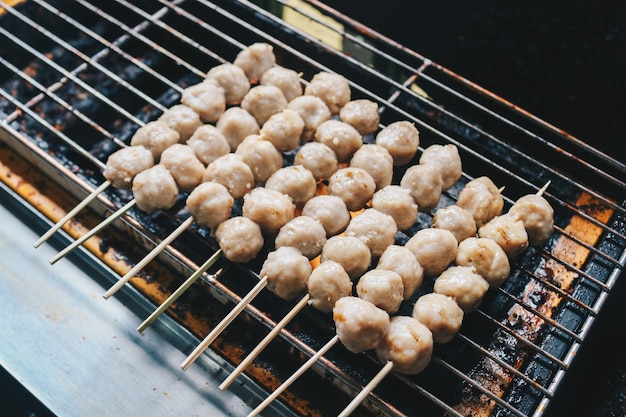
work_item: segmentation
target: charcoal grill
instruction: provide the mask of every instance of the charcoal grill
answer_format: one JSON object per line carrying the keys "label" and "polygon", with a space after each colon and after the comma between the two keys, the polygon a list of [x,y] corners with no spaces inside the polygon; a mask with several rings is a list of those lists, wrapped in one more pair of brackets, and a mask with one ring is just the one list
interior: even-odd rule
{"label": "charcoal grill", "polygon": [[[272,44],[280,64],[301,72],[305,81],[321,70],[340,73],[350,80],[353,98],[367,98],[380,104],[382,126],[400,120],[412,120],[421,132],[421,150],[432,144],[456,144],[464,164],[463,178],[442,197],[440,207],[453,203],[466,182],[484,174],[503,188],[507,206],[524,194],[534,193],[550,180],[544,195],[555,209],[556,232],[548,241],[515,260],[510,278],[500,289],[490,291],[479,310],[466,316],[462,330],[452,342],[436,346],[432,362],[422,374],[411,376],[391,374],[382,381],[354,414],[366,416],[437,416],[541,416],[550,403],[626,262],[625,165],[432,61],[316,1],[97,1],[93,0],[59,1],[0,2],[3,12],[0,18],[0,143],[3,202],[50,226],[104,181],[101,173],[108,155],[127,144],[136,129],[178,102],[183,87],[199,82],[210,67],[233,60],[238,51],[257,40]],[[186,355],[257,282],[262,256],[246,265],[236,265],[220,259],[167,312],[168,325],[155,328]],[[268,414],[336,415],[377,373],[381,365],[372,354],[353,355],[339,345],[330,350],[282,396]],[[109,287],[187,218],[183,195],[173,209],[148,215],[132,208],[77,251],[102,278],[101,285]],[[236,391],[254,406],[266,390],[271,392],[334,335],[331,317],[306,309],[291,322],[246,371],[244,388]],[[208,231],[192,226],[126,285],[119,295],[143,319],[146,311],[161,303],[218,248]],[[292,306],[264,290],[205,353],[226,369],[237,364]],[[73,242],[133,197],[126,192],[107,188],[55,238]],[[415,231],[429,226],[433,214],[421,213],[414,227],[397,235],[397,243],[403,244]],[[426,281],[416,296],[433,289]],[[410,303],[400,313],[410,314]],[[294,155],[285,154],[287,164]]]}

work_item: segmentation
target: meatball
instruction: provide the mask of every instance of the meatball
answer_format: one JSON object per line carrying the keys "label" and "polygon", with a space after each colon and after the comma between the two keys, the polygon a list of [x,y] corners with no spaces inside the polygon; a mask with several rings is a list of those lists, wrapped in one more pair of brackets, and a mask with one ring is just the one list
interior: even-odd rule
{"label": "meatball", "polygon": [[279,87],[288,102],[303,94],[301,75],[294,70],[278,65],[269,68],[263,72],[259,81],[261,85],[271,85]]}
{"label": "meatball", "polygon": [[260,127],[253,115],[241,107],[231,107],[226,110],[218,120],[216,126],[222,133],[229,143],[231,151],[236,151],[241,142],[248,136],[258,134],[260,131]]}
{"label": "meatball", "polygon": [[256,85],[245,95],[240,106],[254,116],[260,127],[273,115],[280,112],[286,108],[288,103],[282,92],[278,87],[271,85]]}
{"label": "meatball", "polygon": [[186,201],[187,208],[197,225],[209,228],[213,233],[218,225],[229,218],[231,214],[234,201],[227,188],[220,184],[212,182],[205,182],[196,187],[189,195]]}
{"label": "meatball", "polygon": [[333,261],[326,261],[319,264],[312,272],[307,282],[308,293],[310,297],[309,304],[318,310],[324,313],[331,313],[337,299],[352,295],[352,282],[349,276],[342,266],[338,263]]}
{"label": "meatball", "polygon": [[393,159],[385,147],[374,144],[364,144],[355,152],[350,161],[350,166],[365,169],[372,177],[376,184],[376,189],[378,190],[390,185],[393,177]]}
{"label": "meatball", "polygon": [[372,198],[376,188],[375,182],[369,173],[361,168],[349,167],[339,169],[329,178],[328,185],[328,194],[340,197],[343,200],[350,211],[357,211],[363,208],[368,201]]}
{"label": "meatball", "polygon": [[255,181],[252,169],[246,164],[241,156],[236,154],[228,153],[216,159],[206,167],[202,180],[204,182],[212,181],[224,185],[235,199],[241,198],[254,188]]}
{"label": "meatball", "polygon": [[297,216],[281,227],[276,237],[275,242],[276,247],[290,246],[296,248],[305,256],[310,259],[317,257],[321,252],[323,247],[326,242],[326,233],[324,228],[316,219],[306,216]]}
{"label": "meatball", "polygon": [[395,316],[390,319],[390,323],[388,331],[382,339],[375,351],[377,357],[383,363],[392,362],[395,371],[405,374],[416,374],[421,372],[427,367],[431,360],[433,349],[433,339],[431,331],[423,324],[415,318],[408,316]]}
{"label": "meatball", "polygon": [[389,185],[375,192],[370,203],[373,208],[391,216],[394,220],[398,230],[405,230],[413,226],[417,219],[418,215],[418,207],[408,190],[398,185]]}
{"label": "meatball", "polygon": [[238,105],[250,89],[250,83],[243,69],[240,67],[232,63],[224,63],[211,68],[206,75],[206,79],[213,81],[219,85],[224,91],[225,99],[227,105]]}
{"label": "meatball", "polygon": [[514,219],[523,221],[528,237],[529,245],[536,246],[548,239],[554,231],[554,210],[545,198],[536,194],[528,194],[518,199],[511,207],[508,212]]}
{"label": "meatball", "polygon": [[449,189],[461,178],[462,172],[462,162],[456,145],[452,144],[443,145],[433,144],[426,148],[422,153],[419,160],[419,164],[432,164],[439,170],[442,180],[442,187],[444,191]]}
{"label": "meatball", "polygon": [[202,180],[204,174],[205,168],[204,164],[200,161],[191,147],[187,145],[178,143],[171,146],[162,152],[160,163],[168,169],[176,181],[179,190],[185,191],[189,191],[196,187]]}
{"label": "meatball", "polygon": [[184,89],[181,95],[181,103],[189,107],[198,113],[202,122],[207,123],[213,123],[217,121],[226,108],[226,101],[224,89],[218,85],[214,80],[206,80],[191,86]]}
{"label": "meatball", "polygon": [[163,151],[172,145],[180,142],[180,134],[163,121],[159,120],[155,120],[147,123],[143,126],[136,130],[130,141],[131,146],[143,146],[151,152],[155,161],[158,161]]}
{"label": "meatball", "polygon": [[294,217],[295,207],[293,203],[289,197],[277,191],[264,188],[255,188],[243,197],[243,205],[242,209],[243,215],[249,218],[259,224],[263,230],[271,234],[276,234],[282,226]]}
{"label": "meatball", "polygon": [[376,136],[376,144],[385,147],[389,152],[393,158],[395,167],[405,165],[410,162],[417,152],[420,142],[419,132],[413,123],[406,121],[396,121],[383,128]]}
{"label": "meatball", "polygon": [[395,222],[391,216],[372,208],[365,210],[351,220],[345,231],[345,236],[353,236],[358,238],[364,242],[369,248],[373,258],[378,258],[388,246],[394,244],[397,230]]}
{"label": "meatball", "polygon": [[276,171],[283,167],[283,155],[268,141],[264,140],[258,135],[250,135],[243,140],[234,153],[240,155],[252,170],[256,183],[264,183]]}
{"label": "meatball", "polygon": [[369,302],[360,298],[352,296],[338,298],[333,309],[333,318],[336,329],[336,333],[345,348],[354,353],[358,353],[376,348],[380,343],[388,332],[390,320],[388,313]]}
{"label": "meatball", "polygon": [[250,261],[255,258],[263,247],[264,241],[261,228],[257,223],[246,217],[240,216],[236,216],[228,219],[219,224],[215,232],[215,237],[225,257],[232,262],[245,263]]}
{"label": "meatball", "polygon": [[479,228],[493,218],[501,214],[504,204],[503,198],[493,181],[486,176],[482,176],[469,181],[460,192],[456,205],[466,210],[471,213],[475,221],[477,228]]}
{"label": "meatball", "polygon": [[183,104],[176,104],[165,110],[161,116],[157,119],[167,124],[171,128],[177,131],[180,136],[180,142],[184,143],[188,140],[198,127],[202,126],[203,124],[198,113],[190,107]]}
{"label": "meatball", "polygon": [[466,239],[458,245],[455,263],[460,266],[473,266],[479,274],[489,283],[490,287],[499,287],[508,277],[510,273],[510,265],[508,257],[502,248],[493,239],[472,237]]}
{"label": "meatball", "polygon": [[317,183],[312,173],[301,165],[293,165],[280,168],[269,177],[265,184],[265,188],[278,191],[290,197],[297,207],[301,207],[310,199],[315,195],[317,188]]}
{"label": "meatball", "polygon": [[309,142],[301,146],[294,157],[293,163],[296,165],[301,165],[307,169],[312,173],[316,180],[322,180],[330,178],[330,176],[336,172],[338,168],[338,161],[335,152],[325,144],[316,142]]}
{"label": "meatball", "polygon": [[369,267],[371,263],[371,253],[367,245],[357,237],[340,235],[336,235],[328,238],[322,250],[321,257],[321,262],[329,261],[331,260],[341,264],[352,280],[355,280],[363,274]]}
{"label": "meatball", "polygon": [[274,114],[264,123],[260,130],[260,134],[262,138],[269,141],[281,152],[286,152],[294,150],[298,146],[304,127],[304,122],[298,113],[292,110],[286,109]]}
{"label": "meatball", "polygon": [[339,115],[341,120],[351,125],[363,136],[369,135],[373,133],[378,129],[379,123],[379,108],[377,103],[366,99],[358,99],[356,100],[352,100],[345,104],[340,110]]}
{"label": "meatball", "polygon": [[289,101],[287,108],[298,112],[305,124],[301,138],[302,141],[308,141],[312,140],[318,126],[331,118],[331,113],[324,101],[317,96],[303,95],[295,98]]}
{"label": "meatball", "polygon": [[517,220],[509,214],[505,214],[495,217],[478,229],[478,236],[482,238],[488,238],[494,240],[497,244],[501,246],[504,251],[509,257],[514,258],[526,250],[529,244],[528,237],[524,224],[521,220]]}
{"label": "meatball", "polygon": [[220,130],[216,127],[210,124],[206,124],[199,127],[189,139],[187,143],[194,151],[199,160],[206,166],[208,165],[216,159],[230,152],[230,146],[227,140]]}
{"label": "meatball", "polygon": [[466,313],[473,311],[479,306],[489,288],[488,282],[479,275],[474,267],[468,266],[452,266],[443,272],[435,279],[433,290],[436,293],[445,295],[453,298],[460,308]]}
{"label": "meatball", "polygon": [[400,186],[407,189],[417,204],[419,212],[427,212],[435,208],[439,203],[442,191],[442,182],[441,177],[437,168],[431,165],[415,165],[408,168],[403,175],[400,182]]}
{"label": "meatball", "polygon": [[250,45],[245,48],[238,53],[233,62],[233,64],[242,68],[250,82],[255,82],[259,80],[262,74],[276,63],[276,58],[273,51],[273,48],[269,43],[258,42]]}
{"label": "meatball", "polygon": [[350,213],[344,201],[340,198],[336,196],[326,195],[317,195],[306,202],[302,210],[302,215],[311,217],[319,221],[326,231],[327,237],[334,236],[344,231],[348,225],[351,219]]}
{"label": "meatball", "polygon": [[422,267],[425,275],[431,277],[441,274],[455,259],[458,244],[456,239],[450,231],[444,229],[426,228],[418,231],[405,243],[405,247],[411,250]]}
{"label": "meatball", "polygon": [[402,280],[404,290],[403,295],[403,299],[407,300],[412,297],[416,290],[422,284],[424,275],[422,266],[419,263],[412,251],[404,246],[394,244],[387,247],[378,260],[377,269],[388,270],[393,271],[399,274]]}
{"label": "meatball", "polygon": [[432,225],[434,228],[445,229],[453,233],[458,242],[460,242],[467,238],[475,236],[477,231],[476,224],[471,213],[464,209],[456,205],[451,205],[449,206],[440,208],[435,213],[432,220]]}
{"label": "meatball", "polygon": [[403,300],[403,295],[404,291],[402,279],[398,273],[390,270],[376,269],[372,269],[363,274],[356,284],[356,291],[359,297],[368,301],[391,314],[397,312]]}
{"label": "meatball", "polygon": [[111,154],[108,158],[102,175],[115,187],[119,189],[128,190],[132,189],[132,183],[135,176],[139,173],[153,166],[154,162],[153,154],[142,145],[122,148]]}
{"label": "meatball", "polygon": [[152,213],[161,210],[166,210],[172,207],[176,202],[178,195],[178,190],[176,182],[170,172],[160,163],[137,174],[133,180],[132,190],[135,201],[138,208],[147,213]]}
{"label": "meatball", "polygon": [[446,295],[437,293],[425,294],[418,298],[414,305],[412,312],[412,316],[427,327],[431,331],[434,343],[445,343],[451,341],[461,328],[464,313],[454,299]]}
{"label": "meatball", "polygon": [[338,162],[349,162],[354,154],[363,144],[361,136],[355,128],[348,124],[338,120],[330,119],[320,124],[317,128],[314,135],[315,141],[325,144],[333,150],[337,156]]}
{"label": "meatball", "polygon": [[338,114],[341,108],[351,100],[351,92],[348,80],[343,75],[321,71],[314,75],[310,82],[306,85],[304,94],[316,96],[323,100],[332,114]]}
{"label": "meatball", "polygon": [[267,277],[267,288],[273,293],[279,297],[286,300],[291,300],[306,292],[307,286],[307,282],[312,271],[312,268],[308,258],[301,254],[296,248],[286,246],[278,248],[274,251],[270,252],[262,266],[260,273],[260,277]]}

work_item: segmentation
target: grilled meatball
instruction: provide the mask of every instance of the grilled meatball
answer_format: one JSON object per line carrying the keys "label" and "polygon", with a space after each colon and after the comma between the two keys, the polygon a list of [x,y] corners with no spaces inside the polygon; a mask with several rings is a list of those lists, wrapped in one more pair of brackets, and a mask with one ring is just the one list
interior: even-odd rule
{"label": "grilled meatball", "polygon": [[260,130],[260,134],[262,138],[271,142],[279,151],[284,152],[292,151],[298,146],[304,127],[304,122],[298,113],[292,110],[286,109],[272,115],[263,125]]}
{"label": "grilled meatball", "polygon": [[179,189],[183,191],[189,191],[196,187],[202,180],[204,174],[205,168],[204,164],[200,161],[191,147],[187,145],[178,143],[171,146],[162,152],[160,163],[168,169],[174,178]]}
{"label": "grilled meatball", "polygon": [[283,167],[283,156],[270,142],[262,139],[260,135],[250,135],[243,140],[234,153],[240,155],[252,170],[256,183],[263,183],[276,171]]}
{"label": "grilled meatball", "polygon": [[429,293],[421,296],[415,302],[412,312],[412,316],[427,327],[431,331],[434,343],[445,343],[451,341],[461,328],[464,313],[454,299],[446,295],[437,293]]}
{"label": "grilled meatball", "polygon": [[244,71],[248,79],[252,83],[257,82],[265,71],[276,64],[276,58],[273,51],[273,48],[269,43],[258,42],[250,45],[240,51],[234,59],[233,64],[241,67]]}
{"label": "grilled meatball", "polygon": [[332,149],[335,153],[339,162],[349,162],[354,154],[363,144],[361,136],[355,128],[348,124],[335,119],[330,119],[318,125],[314,135],[315,141],[325,144]]}
{"label": "grilled meatball", "polygon": [[428,228],[417,231],[404,245],[413,252],[423,269],[425,276],[433,277],[442,273],[455,259],[457,248],[457,241],[453,234],[449,231],[444,229]]}
{"label": "grilled meatball", "polygon": [[346,167],[337,170],[329,179],[328,184],[328,194],[340,197],[343,200],[350,211],[357,211],[363,208],[367,202],[371,199],[375,191],[376,186],[374,181],[370,174],[366,171],[360,168],[350,167]]}
{"label": "grilled meatball", "polygon": [[265,184],[265,188],[278,191],[290,197],[297,207],[301,207],[310,199],[315,195],[317,188],[317,183],[312,173],[301,165],[291,165],[279,169],[268,178]]}
{"label": "grilled meatball", "polygon": [[358,238],[364,242],[369,248],[373,258],[378,258],[388,246],[394,244],[397,228],[395,222],[391,216],[372,208],[365,210],[357,216],[352,218],[345,231],[345,236],[353,236]]}
{"label": "grilled meatball", "polygon": [[143,146],[151,152],[155,161],[158,161],[163,151],[172,145],[180,142],[180,134],[163,121],[159,120],[155,120],[147,123],[143,126],[136,130],[130,141],[131,146]]}
{"label": "grilled meatball", "polygon": [[442,145],[434,144],[424,149],[419,159],[419,164],[432,164],[439,170],[442,180],[442,188],[445,191],[452,187],[461,177],[462,173],[462,162],[456,145],[452,144]]}
{"label": "grilled meatball", "polygon": [[431,360],[433,349],[433,339],[431,331],[423,324],[415,318],[408,316],[395,316],[390,319],[390,323],[388,331],[376,348],[375,352],[379,360],[383,363],[392,362],[394,371],[406,374],[416,374],[421,372],[427,367]]}
{"label": "grilled meatball", "polygon": [[301,146],[294,158],[294,165],[301,165],[307,169],[312,173],[316,180],[322,180],[330,178],[331,175],[335,173],[338,168],[338,162],[335,152],[325,144],[316,142],[309,142]]}
{"label": "grilled meatball", "polygon": [[172,207],[176,202],[178,195],[178,189],[174,178],[167,168],[160,163],[137,174],[133,179],[132,192],[138,208],[147,213],[152,213],[161,210],[166,210]]}
{"label": "grilled meatball", "polygon": [[301,95],[289,101],[287,108],[298,112],[305,124],[301,138],[302,141],[308,141],[312,140],[318,126],[331,118],[331,113],[328,107],[320,97],[309,95]]}
{"label": "grilled meatball", "polygon": [[202,180],[204,182],[212,181],[224,185],[235,199],[241,198],[253,189],[255,184],[254,176],[251,168],[246,164],[241,156],[237,154],[228,153],[216,159],[206,167]]}
{"label": "grilled meatball", "polygon": [[319,264],[312,272],[307,282],[308,293],[310,297],[309,304],[321,312],[328,313],[332,312],[334,305],[338,299],[346,296],[350,296],[352,292],[352,282],[349,276],[342,266],[338,263],[333,261],[326,261]]}
{"label": "grilled meatball", "polygon": [[321,71],[314,75],[305,88],[305,94],[316,96],[322,99],[328,107],[332,114],[338,114],[341,108],[351,100],[351,90],[347,79],[343,75]]}
{"label": "grilled meatball", "polygon": [[344,201],[340,198],[336,196],[326,195],[317,195],[307,201],[302,210],[302,215],[314,218],[320,222],[326,231],[327,237],[334,236],[344,231],[351,219],[351,216]]}
{"label": "grilled meatball", "polygon": [[413,123],[406,121],[396,121],[383,128],[376,136],[376,144],[385,147],[389,152],[393,158],[395,167],[405,165],[410,162],[417,152],[420,142],[419,132]]}
{"label": "grilled meatball", "polygon": [[213,233],[218,225],[229,218],[231,214],[234,200],[226,187],[220,184],[213,182],[206,182],[197,186],[189,195],[186,201],[187,208],[190,214],[198,225],[209,228]]}
{"label": "grilled meatball", "polygon": [[354,153],[350,161],[350,166],[364,169],[371,175],[375,182],[377,191],[391,184],[393,173],[393,159],[385,147],[374,144],[364,144]]}
{"label": "grilled meatball", "polygon": [[128,190],[132,189],[132,183],[135,176],[139,173],[153,166],[154,162],[153,154],[142,145],[122,148],[111,154],[108,158],[102,175],[115,187],[119,189]]}
{"label": "grilled meatball", "polygon": [[198,127],[202,126],[203,124],[198,113],[190,107],[183,104],[177,104],[167,108],[158,119],[159,120],[165,123],[180,134],[180,142],[185,144]]}
{"label": "grilled meatball", "polygon": [[312,271],[312,268],[308,258],[301,254],[296,248],[285,246],[276,249],[268,254],[260,272],[260,277],[267,277],[267,288],[273,293],[279,297],[286,300],[291,300],[304,293],[307,288],[307,282]]}
{"label": "grilled meatball", "polygon": [[336,329],[336,333],[345,348],[354,353],[358,353],[376,348],[380,343],[389,330],[390,317],[388,313],[369,302],[358,297],[350,296],[338,298],[333,309],[333,318]]}
{"label": "grilled meatball", "polygon": [[439,203],[443,187],[441,177],[437,168],[432,165],[415,165],[408,168],[403,175],[400,182],[400,186],[407,189],[417,204],[419,212],[427,212],[435,208]]}
{"label": "grilled meatball", "polygon": [[527,249],[529,244],[528,239],[528,235],[525,229],[523,221],[517,220],[509,214],[504,214],[495,217],[478,229],[478,236],[482,238],[488,238],[494,240],[497,244],[501,246],[505,253],[512,258],[517,256]]}
{"label": "grilled meatball", "polygon": [[372,198],[371,203],[371,207],[391,216],[395,222],[398,230],[405,230],[411,227],[416,222],[418,215],[418,207],[408,190],[398,185],[389,185],[375,192]]}
{"label": "grilled meatball", "polygon": [[371,263],[371,253],[367,245],[357,237],[351,236],[338,235],[328,238],[322,250],[321,257],[321,262],[323,262],[331,260],[341,264],[352,280],[354,280],[361,276],[369,267]]}
{"label": "grilled meatball", "polygon": [[323,247],[326,242],[326,232],[322,225],[316,219],[306,216],[296,216],[280,228],[275,240],[275,247],[290,246],[296,248],[305,256],[310,259],[317,257],[321,252]]}
{"label": "grilled meatball", "polygon": [[301,96],[303,93],[301,75],[294,70],[278,65],[269,68],[263,72],[259,81],[261,85],[273,85],[281,89],[287,101],[290,102],[295,98]]}
{"label": "grilled meatball", "polygon": [[397,312],[403,300],[403,295],[404,291],[402,279],[398,273],[390,270],[376,269],[372,269],[363,274],[356,284],[356,291],[359,297],[368,301],[391,314]]}
{"label": "grilled meatball", "polygon": [[339,114],[341,120],[351,125],[363,136],[369,135],[373,133],[378,129],[379,121],[379,109],[377,103],[367,99],[358,99],[354,100],[351,100],[342,107]]}
{"label": "grilled meatball", "polygon": [[236,105],[240,104],[243,98],[248,92],[250,89],[250,83],[243,69],[240,67],[232,63],[225,63],[213,67],[207,72],[206,79],[214,81],[224,90],[225,99],[227,105]]}
{"label": "grilled meatball", "polygon": [[192,85],[184,89],[181,95],[181,103],[189,107],[198,113],[202,122],[207,123],[213,123],[217,121],[226,108],[226,101],[224,89],[218,85],[214,80],[206,80],[205,81]]}
{"label": "grilled meatball", "polygon": [[476,224],[471,213],[464,209],[454,204],[449,206],[440,208],[434,214],[432,221],[432,225],[434,228],[445,229],[453,233],[458,242],[460,242],[467,238],[475,236],[477,231]]}
{"label": "grilled meatball", "polygon": [[377,269],[388,270],[393,271],[399,274],[402,280],[404,290],[403,295],[403,299],[407,300],[411,298],[423,281],[423,269],[412,251],[404,246],[394,244],[387,247],[380,257],[376,266]]}
{"label": "grilled meatball", "polygon": [[216,127],[210,124],[206,124],[199,127],[189,139],[187,143],[194,151],[199,160],[206,166],[207,166],[216,159],[230,152],[230,146],[227,140],[220,130]]}
{"label": "grilled meatball", "polygon": [[288,103],[282,92],[278,87],[271,85],[256,85],[245,95],[241,103],[241,107],[246,110],[255,117],[255,118],[260,127],[273,115],[280,112],[286,108]]}
{"label": "grilled meatball", "polygon": [[530,194],[521,197],[512,205],[508,212],[514,219],[522,221],[528,235],[529,245],[535,246],[543,242],[549,238],[554,231],[554,210],[545,198],[536,194]]}
{"label": "grilled meatball", "polygon": [[471,237],[464,240],[458,245],[455,263],[460,266],[473,266],[479,274],[489,283],[490,287],[499,287],[508,277],[510,273],[510,265],[508,257],[500,245],[497,244],[494,240],[486,238]]}
{"label": "grilled meatball", "polygon": [[225,257],[232,262],[245,263],[250,261],[255,258],[263,247],[264,241],[260,226],[256,222],[246,217],[240,216],[236,216],[228,219],[219,224],[215,232],[215,237]]}
{"label": "grilled meatball", "polygon": [[271,234],[276,234],[282,226],[294,217],[295,207],[290,198],[286,195],[276,191],[265,188],[255,188],[243,197],[243,215],[251,219],[260,225],[263,230]]}
{"label": "grilled meatball", "polygon": [[230,146],[231,151],[236,151],[241,142],[248,136],[258,134],[260,131],[260,127],[253,115],[241,107],[231,107],[226,110],[218,120],[216,126],[226,138]]}
{"label": "grilled meatball", "polygon": [[474,267],[470,266],[451,266],[443,272],[436,278],[433,289],[435,293],[446,295],[454,299],[460,308],[466,313],[473,311],[479,306],[489,288],[489,283],[479,275]]}
{"label": "grilled meatball", "polygon": [[469,181],[460,192],[456,205],[466,210],[471,213],[475,221],[477,228],[479,228],[493,218],[501,214],[504,204],[504,202],[499,190],[490,178],[483,176]]}

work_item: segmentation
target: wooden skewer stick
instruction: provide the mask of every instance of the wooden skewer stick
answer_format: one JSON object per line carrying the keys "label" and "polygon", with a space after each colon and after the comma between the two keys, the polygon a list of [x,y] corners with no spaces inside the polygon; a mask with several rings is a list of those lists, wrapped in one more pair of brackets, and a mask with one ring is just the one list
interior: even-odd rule
{"label": "wooden skewer stick", "polygon": [[245,308],[250,302],[267,284],[267,276],[263,276],[259,281],[250,291],[222,320],[205,338],[183,362],[180,367],[186,371],[189,367],[202,353],[221,333]]}
{"label": "wooden skewer stick", "polygon": [[[164,312],[205,272],[218,260],[222,253],[221,249],[217,251],[177,289],[137,328],[138,332],[142,333]],[[220,269],[215,275],[215,277],[219,275],[222,270]]]}
{"label": "wooden skewer stick", "polygon": [[391,371],[393,368],[393,361],[388,361],[385,365],[377,374],[364,388],[350,403],[339,415],[338,417],[346,417],[350,415],[358,406],[375,388]]}
{"label": "wooden skewer stick", "polygon": [[293,317],[307,305],[311,295],[307,293],[289,312],[280,322],[276,324],[272,330],[266,336],[244,359],[230,375],[220,384],[219,388],[223,390],[227,389],[232,383],[261,352],[280,332],[293,318]]}
{"label": "wooden skewer stick", "polygon": [[64,225],[72,218],[74,217],[94,199],[99,194],[111,185],[110,181],[106,180],[106,181],[93,191],[86,197],[76,206],[71,210],[61,219],[56,223],[43,235],[32,245],[37,248],[46,241]]}
{"label": "wooden skewer stick", "polygon": [[333,346],[336,344],[339,339],[337,335],[336,335],[312,356],[293,374],[277,388],[247,416],[252,417],[256,416],[261,412],[274,400],[295,381]]}
{"label": "wooden skewer stick", "polygon": [[88,239],[97,233],[105,227],[123,214],[135,205],[136,201],[133,199],[126,204],[108,217],[95,227],[68,246],[48,261],[52,264],[56,263],[60,259],[68,254],[74,250]]}
{"label": "wooden skewer stick", "polygon": [[549,180],[542,188],[538,190],[536,194],[539,196],[541,196],[546,190],[549,186],[551,182],[551,180]]}
{"label": "wooden skewer stick", "polygon": [[122,287],[138,272],[142,269],[153,259],[160,253],[177,237],[193,223],[193,217],[189,217],[179,226],[165,239],[162,241],[147,255],[129,271],[108,290],[104,293],[103,297],[107,299],[110,297]]}

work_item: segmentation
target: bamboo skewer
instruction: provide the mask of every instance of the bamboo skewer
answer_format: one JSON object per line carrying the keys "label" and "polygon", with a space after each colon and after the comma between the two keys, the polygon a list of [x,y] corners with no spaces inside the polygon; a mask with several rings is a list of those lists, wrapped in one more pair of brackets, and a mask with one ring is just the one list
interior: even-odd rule
{"label": "bamboo skewer", "polygon": [[348,405],[337,417],[346,417],[350,415],[376,387],[391,371],[393,368],[393,361],[388,361],[385,365],[377,374],[364,388]]}

